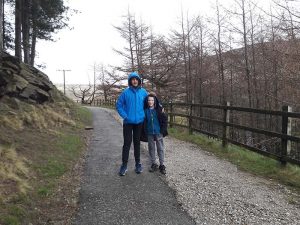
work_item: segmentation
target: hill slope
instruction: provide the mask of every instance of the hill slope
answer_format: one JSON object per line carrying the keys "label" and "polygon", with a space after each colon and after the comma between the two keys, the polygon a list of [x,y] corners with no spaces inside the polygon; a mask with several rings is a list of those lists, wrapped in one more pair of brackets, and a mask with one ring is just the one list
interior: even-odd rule
{"label": "hill slope", "polygon": [[0,74],[0,224],[51,224],[67,224],[69,219],[76,208],[78,191],[77,187],[80,180],[80,173],[82,164],[87,141],[84,127],[89,124],[91,120],[89,110],[81,108],[61,94],[49,80],[47,76],[36,69],[23,64],[19,64],[13,57],[6,55]]}

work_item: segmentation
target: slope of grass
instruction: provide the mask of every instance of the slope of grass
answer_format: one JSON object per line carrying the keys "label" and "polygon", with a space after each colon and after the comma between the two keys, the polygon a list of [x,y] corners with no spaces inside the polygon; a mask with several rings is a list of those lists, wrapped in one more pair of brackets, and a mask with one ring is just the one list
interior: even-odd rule
{"label": "slope of grass", "polygon": [[[0,166],[0,224],[8,225],[29,224],[43,224],[50,219],[55,219],[55,216],[62,220],[66,213],[61,213],[66,208],[67,204],[71,205],[70,201],[73,200],[72,211],[76,203],[73,187],[75,184],[73,175],[74,173],[73,167],[78,164],[78,160],[82,157],[86,148],[86,144],[84,127],[91,124],[91,112],[85,108],[80,107],[71,102],[67,101],[63,102],[41,105],[33,105],[20,102],[19,108],[10,108],[8,105],[5,112],[0,112],[0,153],[1,157]],[[64,198],[68,200],[68,202],[64,202]],[[57,197],[62,194],[61,198]]]}

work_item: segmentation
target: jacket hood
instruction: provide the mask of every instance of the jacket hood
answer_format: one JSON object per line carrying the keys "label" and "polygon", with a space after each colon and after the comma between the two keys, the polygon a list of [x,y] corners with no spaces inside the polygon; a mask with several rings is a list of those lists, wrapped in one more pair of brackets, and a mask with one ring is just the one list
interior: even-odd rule
{"label": "jacket hood", "polygon": [[139,73],[133,72],[129,74],[128,79],[128,86],[132,86],[130,80],[133,78],[137,78],[138,79],[139,87],[141,84],[141,79],[139,75],[137,74]]}
{"label": "jacket hood", "polygon": [[[162,107],[157,97],[155,95],[154,100],[154,108],[157,109],[162,108]],[[148,100],[149,96],[147,96],[144,101],[144,109],[145,109],[149,108],[148,104]]]}

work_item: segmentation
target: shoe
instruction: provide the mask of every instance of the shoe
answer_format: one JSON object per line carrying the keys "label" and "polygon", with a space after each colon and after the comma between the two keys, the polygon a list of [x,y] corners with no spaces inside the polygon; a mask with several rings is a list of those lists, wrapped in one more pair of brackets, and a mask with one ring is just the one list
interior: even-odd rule
{"label": "shoe", "polygon": [[158,165],[154,163],[153,163],[150,168],[149,171],[150,172],[154,172],[158,170]]}
{"label": "shoe", "polygon": [[166,174],[166,167],[164,165],[160,165],[159,168],[160,172],[164,175]]}
{"label": "shoe", "polygon": [[137,165],[136,163],[135,172],[138,174],[142,173],[143,169],[141,163],[138,163]]}
{"label": "shoe", "polygon": [[127,165],[122,164],[120,168],[119,175],[121,176],[125,176],[125,175],[127,171]]}

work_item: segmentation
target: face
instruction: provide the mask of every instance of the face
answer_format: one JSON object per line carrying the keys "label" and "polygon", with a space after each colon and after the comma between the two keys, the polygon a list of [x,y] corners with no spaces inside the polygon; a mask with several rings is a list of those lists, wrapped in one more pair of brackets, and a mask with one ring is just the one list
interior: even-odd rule
{"label": "face", "polygon": [[132,78],[131,80],[131,84],[133,87],[137,87],[139,83],[137,78]]}
{"label": "face", "polygon": [[148,105],[149,107],[153,107],[154,105],[154,97],[148,97]]}

